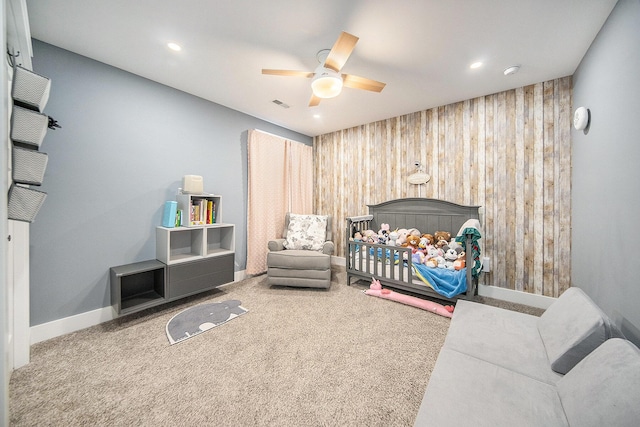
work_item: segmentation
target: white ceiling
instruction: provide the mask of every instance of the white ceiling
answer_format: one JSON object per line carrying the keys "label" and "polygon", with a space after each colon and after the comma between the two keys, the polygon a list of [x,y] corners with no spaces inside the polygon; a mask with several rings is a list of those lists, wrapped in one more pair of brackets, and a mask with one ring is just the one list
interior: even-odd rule
{"label": "white ceiling", "polygon": [[[313,136],[573,74],[576,68],[615,4],[617,0],[316,0],[186,0],[27,0],[31,34],[35,38],[301,133]],[[331,47],[342,30],[361,38],[342,71],[387,83],[381,94],[346,88],[339,97],[322,101],[318,107],[307,107],[311,93],[309,78],[262,75],[261,68],[287,69],[312,71],[317,67],[316,52]],[[503,76],[503,70],[510,65],[522,65],[518,74]],[[165,46],[171,41],[180,44],[184,49],[177,54]],[[473,70],[468,66],[474,61],[484,61],[481,68]],[[291,107],[285,109],[273,103],[276,98]]]}

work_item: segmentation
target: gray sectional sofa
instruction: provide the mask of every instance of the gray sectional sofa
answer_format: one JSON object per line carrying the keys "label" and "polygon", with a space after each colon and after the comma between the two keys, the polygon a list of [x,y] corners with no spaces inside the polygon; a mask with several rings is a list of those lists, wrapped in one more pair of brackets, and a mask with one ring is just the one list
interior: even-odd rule
{"label": "gray sectional sofa", "polygon": [[587,427],[592,426],[640,426],[640,350],[624,338],[610,320],[580,288],[570,288],[539,317],[463,300],[457,303],[447,336],[431,376],[415,422],[415,426],[545,426]]}

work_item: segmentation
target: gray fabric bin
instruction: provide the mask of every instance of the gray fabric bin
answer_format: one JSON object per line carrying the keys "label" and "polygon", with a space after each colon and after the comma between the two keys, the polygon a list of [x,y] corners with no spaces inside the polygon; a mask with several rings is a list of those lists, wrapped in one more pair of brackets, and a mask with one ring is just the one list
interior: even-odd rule
{"label": "gray fabric bin", "polygon": [[15,66],[12,84],[12,96],[14,103],[42,112],[48,101],[50,92],[50,79],[46,77],[37,74],[20,66]]}
{"label": "gray fabric bin", "polygon": [[41,185],[43,180],[48,161],[48,154],[35,150],[22,148],[14,146],[12,150],[12,178],[14,182],[22,184],[35,185]]}
{"label": "gray fabric bin", "polygon": [[23,187],[14,183],[9,190],[8,205],[8,219],[27,222],[33,222],[43,203],[47,194],[43,192],[29,188]]}
{"label": "gray fabric bin", "polygon": [[40,147],[47,132],[49,119],[48,116],[31,110],[14,105],[12,110],[11,125],[11,129],[10,138],[15,142],[27,144],[31,146]]}

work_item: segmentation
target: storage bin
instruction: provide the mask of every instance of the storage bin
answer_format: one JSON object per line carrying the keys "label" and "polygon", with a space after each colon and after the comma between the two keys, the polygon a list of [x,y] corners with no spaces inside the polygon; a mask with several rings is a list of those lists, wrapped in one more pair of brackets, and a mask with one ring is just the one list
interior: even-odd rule
{"label": "storage bin", "polygon": [[14,103],[22,106],[42,112],[49,98],[51,80],[48,78],[37,74],[20,66],[15,66],[12,84],[12,96]]}
{"label": "storage bin", "polygon": [[23,187],[13,183],[9,191],[8,204],[8,219],[29,222],[33,222],[43,203],[47,194],[43,192],[29,188]]}
{"label": "storage bin", "polygon": [[41,186],[48,161],[48,154],[35,150],[22,148],[14,146],[12,150],[12,178],[14,182],[24,184]]}
{"label": "storage bin", "polygon": [[13,141],[30,145],[38,148],[42,143],[47,131],[49,119],[48,116],[31,110],[14,105],[12,110],[11,125],[11,131],[10,136]]}

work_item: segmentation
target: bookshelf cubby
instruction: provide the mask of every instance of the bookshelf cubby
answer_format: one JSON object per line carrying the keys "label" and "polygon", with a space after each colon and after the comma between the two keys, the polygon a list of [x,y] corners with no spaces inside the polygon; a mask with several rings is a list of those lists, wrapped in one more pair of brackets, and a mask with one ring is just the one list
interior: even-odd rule
{"label": "bookshelf cubby", "polygon": [[212,224],[221,223],[222,221],[220,208],[221,196],[210,194],[198,194],[182,193],[177,195],[177,209],[182,211],[182,225],[188,227],[194,227]]}
{"label": "bookshelf cubby", "polygon": [[168,265],[228,254],[233,254],[235,250],[235,225],[223,223],[200,226],[167,228],[159,225],[156,229],[156,259]]}
{"label": "bookshelf cubby", "polygon": [[165,264],[157,260],[150,260],[110,268],[111,301],[114,308],[118,314],[127,314],[164,303],[167,295],[165,278],[166,276],[166,268]]}

